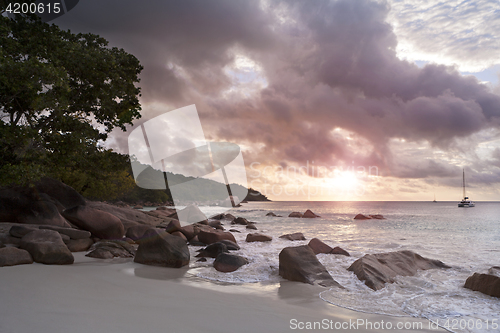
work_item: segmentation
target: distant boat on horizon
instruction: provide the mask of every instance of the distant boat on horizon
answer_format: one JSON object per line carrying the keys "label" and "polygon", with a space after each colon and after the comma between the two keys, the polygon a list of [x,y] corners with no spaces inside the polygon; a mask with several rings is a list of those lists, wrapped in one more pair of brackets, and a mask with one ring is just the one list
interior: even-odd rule
{"label": "distant boat on horizon", "polygon": [[463,168],[463,199],[458,203],[458,207],[473,207],[476,205],[466,196],[465,183],[465,172]]}
{"label": "distant boat on horizon", "polygon": [[433,202],[436,203],[437,203],[435,194],[434,193],[434,198]]}

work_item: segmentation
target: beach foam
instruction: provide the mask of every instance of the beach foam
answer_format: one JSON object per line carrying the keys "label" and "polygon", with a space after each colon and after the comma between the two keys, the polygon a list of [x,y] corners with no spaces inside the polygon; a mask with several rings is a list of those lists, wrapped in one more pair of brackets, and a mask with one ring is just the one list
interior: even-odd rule
{"label": "beach foam", "polygon": [[[356,207],[349,207],[349,203],[342,203],[340,208],[333,203],[273,203],[251,203],[244,209],[234,209],[229,213],[257,222],[258,231],[273,236],[272,243],[247,243],[243,240],[248,232],[244,227],[225,225],[226,229],[233,228],[243,232],[234,234],[242,249],[234,253],[248,258],[251,263],[230,274],[216,272],[208,261],[196,270],[197,276],[212,280],[235,283],[268,281],[273,282],[278,281],[279,253],[284,247],[304,245],[315,236],[331,246],[339,246],[350,252],[351,257],[319,254],[318,259],[327,268],[334,279],[346,288],[346,290],[333,289],[321,292],[321,299],[331,304],[361,312],[399,316],[428,318],[443,325],[447,319],[489,322],[497,318],[500,311],[500,302],[495,298],[463,288],[466,279],[475,272],[483,272],[498,262],[500,243],[499,224],[496,218],[499,213],[493,204],[476,212],[456,209],[455,202],[438,207],[431,202],[429,207],[423,203],[393,204],[383,203],[385,208],[381,209],[378,203],[351,203]],[[412,277],[397,277],[395,284],[388,284],[383,290],[373,291],[346,269],[357,259],[368,253],[392,252],[401,250],[411,250],[423,256],[440,260],[453,267],[447,270],[435,270],[423,271]],[[387,220],[353,221],[354,212],[381,213]],[[291,211],[304,211],[309,207],[322,218],[312,219],[286,218]],[[279,239],[280,234],[303,232],[308,241],[291,241]],[[453,332],[491,332],[491,327],[478,328],[475,323],[473,328],[453,328]],[[270,211],[286,217],[281,218],[264,216]]]}

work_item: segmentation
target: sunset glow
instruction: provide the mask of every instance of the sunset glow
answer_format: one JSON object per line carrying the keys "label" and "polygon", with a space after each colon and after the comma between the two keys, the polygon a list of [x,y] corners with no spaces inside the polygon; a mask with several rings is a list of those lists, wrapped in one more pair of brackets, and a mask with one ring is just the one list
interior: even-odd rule
{"label": "sunset glow", "polygon": [[[61,27],[98,33],[115,45],[126,49],[138,57],[145,69],[141,75],[142,122],[162,113],[195,103],[201,118],[207,140],[232,142],[241,146],[250,183],[259,191],[282,188],[282,194],[268,193],[272,200],[303,200],[284,193],[286,188],[320,188],[359,189],[348,197],[354,200],[431,200],[435,194],[441,200],[456,200],[461,194],[461,169],[467,172],[470,190],[476,200],[500,200],[500,87],[498,82],[500,37],[499,3],[479,0],[471,2],[451,1],[335,1],[274,2],[270,1],[192,5],[188,2],[162,3],[132,11],[139,19],[131,24],[124,16],[130,6],[121,5],[121,16],[95,16],[97,6],[100,12],[113,12],[112,4],[97,2],[79,4],[78,19],[73,11],[56,20]],[[278,176],[272,170],[312,166],[319,166],[340,172],[332,177],[318,177],[312,170]],[[107,147],[126,153],[125,134],[115,130],[106,143]],[[305,200],[339,200],[347,195],[324,195],[311,193]],[[189,16],[189,20],[179,19],[178,12]]]}

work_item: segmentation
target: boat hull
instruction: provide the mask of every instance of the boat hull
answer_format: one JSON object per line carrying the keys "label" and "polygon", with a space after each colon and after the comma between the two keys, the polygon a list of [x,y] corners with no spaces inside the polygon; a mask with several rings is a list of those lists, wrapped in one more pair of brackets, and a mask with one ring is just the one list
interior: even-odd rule
{"label": "boat hull", "polygon": [[469,207],[473,207],[476,205],[473,203],[458,203],[458,207],[463,207],[467,208]]}

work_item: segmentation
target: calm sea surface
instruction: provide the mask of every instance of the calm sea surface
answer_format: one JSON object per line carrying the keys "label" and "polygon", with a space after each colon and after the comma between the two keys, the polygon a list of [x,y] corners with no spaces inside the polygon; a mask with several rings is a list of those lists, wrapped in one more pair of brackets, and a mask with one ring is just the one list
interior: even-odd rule
{"label": "calm sea surface", "polygon": [[[249,264],[232,273],[219,273],[212,268],[213,258],[205,263],[192,263],[197,275],[207,279],[237,283],[265,282],[278,283],[281,279],[278,274],[278,255],[283,247],[307,244],[310,239],[316,237],[333,247],[339,246],[348,251],[352,257],[322,254],[317,256],[332,275],[347,290],[327,289],[319,295],[324,301],[358,311],[399,316],[414,316],[428,318],[442,324],[448,319],[456,319],[458,324],[452,331],[461,332],[492,332],[491,321],[500,322],[500,300],[462,288],[466,278],[476,272],[485,272],[492,266],[500,266],[500,202],[477,202],[475,208],[458,208],[456,202],[252,202],[230,211],[233,215],[244,217],[251,221],[255,221],[260,232],[273,236],[273,241],[269,243],[244,243],[248,231],[242,226],[225,225],[226,229],[238,229],[242,233],[234,233],[237,240],[242,247],[238,254],[245,256],[250,260]],[[375,292],[368,288],[346,269],[356,260],[366,254],[396,251],[411,250],[425,257],[438,259],[451,266],[451,269],[422,271],[413,277],[398,277],[395,283]],[[288,214],[294,211],[304,212],[308,208],[322,217],[314,219],[287,218]],[[281,235],[293,232],[302,232],[308,240],[293,242],[277,238]],[[353,220],[357,213],[368,214],[382,214],[386,220]],[[479,329],[476,324],[464,329],[464,323],[471,320],[483,321],[483,328]],[[271,211],[284,217],[265,217]],[[206,213],[210,214],[210,208],[204,208]],[[491,324],[486,330],[486,321]]]}

